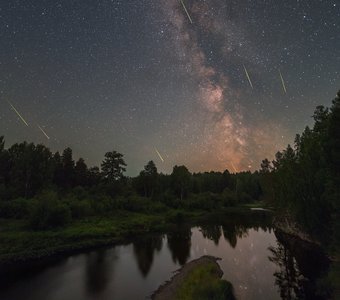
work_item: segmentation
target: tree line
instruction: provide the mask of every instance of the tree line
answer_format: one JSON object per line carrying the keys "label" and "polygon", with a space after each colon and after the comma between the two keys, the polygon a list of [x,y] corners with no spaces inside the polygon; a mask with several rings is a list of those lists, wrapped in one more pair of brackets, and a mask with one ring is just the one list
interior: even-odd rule
{"label": "tree line", "polygon": [[97,167],[88,167],[84,159],[80,157],[76,162],[73,157],[72,149],[68,147],[60,154],[59,152],[53,153],[44,145],[24,142],[15,144],[6,150],[4,137],[0,135],[0,200],[11,200],[19,197],[26,198],[32,198],[44,190],[53,189],[61,193],[65,193],[75,188],[80,187],[92,191],[104,193],[113,197],[124,194],[124,190],[130,190],[143,197],[158,199],[168,193],[182,201],[190,194],[198,194],[208,192],[217,194],[222,193],[227,189],[236,193],[240,199],[246,200],[251,199],[258,199],[262,193],[258,177],[250,172],[243,172],[236,174],[232,174],[227,170],[220,172],[189,173],[188,167],[175,165],[170,175],[159,173],[155,164],[152,160],[148,162],[138,176],[133,178],[124,176],[127,166],[121,153],[115,151],[107,152],[101,164],[101,169]]}
{"label": "tree line", "polygon": [[331,107],[317,106],[313,114],[314,124],[312,128],[307,126],[301,135],[297,133],[293,146],[289,145],[282,151],[277,152],[272,163],[267,159],[263,160],[261,166],[261,185],[267,199],[272,202],[283,216],[288,215],[313,236],[326,238],[330,236],[338,243],[340,230],[339,226],[340,172],[340,90],[332,102]]}
{"label": "tree line", "polygon": [[35,228],[42,228],[62,225],[75,218],[80,218],[92,215],[100,215],[123,209],[124,210],[156,213],[170,208],[179,209],[202,209],[209,210],[227,206],[232,206],[238,203],[258,200],[262,194],[259,177],[259,173],[243,172],[236,174],[232,174],[227,170],[219,172],[190,173],[186,166],[174,166],[171,174],[165,174],[159,173],[154,162],[148,161],[137,177],[128,177],[124,175],[126,165],[123,154],[113,150],[105,154],[101,167],[88,167],[84,159],[74,160],[72,149],[68,147],[61,153],[57,152],[53,153],[45,145],[24,142],[15,144],[6,149],[4,136],[0,136],[0,217],[11,218],[24,218],[28,217],[32,219],[31,225]]}
{"label": "tree line", "polygon": [[[33,227],[42,228],[62,224],[74,218],[79,218],[90,215],[106,214],[118,210],[142,211],[152,213],[156,213],[170,208],[211,210],[259,200],[263,200],[277,209],[282,216],[289,215],[308,231],[319,236],[331,228],[336,233],[340,232],[338,223],[340,174],[340,91],[329,109],[318,105],[313,116],[315,122],[312,128],[306,127],[302,134],[296,136],[293,146],[289,145],[282,151],[277,152],[273,161],[263,160],[259,171],[232,174],[227,170],[220,172],[191,173],[184,165],[174,166],[171,174],[158,173],[157,167],[153,161],[148,161],[137,177],[128,177],[124,175],[127,166],[123,154],[113,150],[106,153],[100,167],[88,167],[84,159],[74,160],[71,148],[67,148],[61,153],[52,153],[45,145],[22,142],[5,149],[5,138],[0,136],[0,217],[17,218],[31,217],[37,219],[37,225],[32,221]],[[339,240],[335,233],[334,238]]]}

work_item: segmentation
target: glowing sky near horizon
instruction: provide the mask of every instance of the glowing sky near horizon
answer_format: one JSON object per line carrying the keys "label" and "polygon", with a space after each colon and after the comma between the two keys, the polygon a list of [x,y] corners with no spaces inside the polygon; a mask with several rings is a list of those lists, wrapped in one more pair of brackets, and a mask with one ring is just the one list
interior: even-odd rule
{"label": "glowing sky near horizon", "polygon": [[[123,153],[127,164],[127,175],[137,175],[149,159],[155,161],[159,171],[169,173],[174,165],[186,165],[190,171],[257,170],[263,158],[270,158],[287,144],[293,142],[295,134],[312,123],[311,116],[316,105],[329,105],[340,87],[340,1],[298,0],[277,1],[225,0],[131,0],[123,0],[23,1],[2,1],[0,5],[0,134],[5,136],[7,146],[24,140],[47,145],[53,152],[69,146],[73,149],[75,158],[83,157],[89,165],[99,165],[106,151],[116,150]],[[9,105],[8,100],[29,124],[38,124],[43,131],[36,126],[26,126]],[[163,163],[155,150],[162,154]]]}

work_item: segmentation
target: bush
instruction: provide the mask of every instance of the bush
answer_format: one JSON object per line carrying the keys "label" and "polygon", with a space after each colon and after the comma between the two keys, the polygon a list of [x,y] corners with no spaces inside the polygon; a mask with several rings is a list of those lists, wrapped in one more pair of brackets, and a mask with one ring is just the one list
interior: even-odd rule
{"label": "bush", "polygon": [[23,198],[19,198],[17,199],[6,201],[0,201],[0,217],[5,218],[14,218],[19,219],[24,218],[29,216],[30,201]]}
{"label": "bush", "polygon": [[107,214],[115,210],[119,207],[119,201],[115,200],[110,197],[106,196],[100,196],[102,197],[95,198],[91,198],[91,200],[90,202],[92,211],[93,211],[97,214]]}
{"label": "bush", "polygon": [[167,206],[160,202],[156,201],[151,201],[151,203],[149,209],[150,212],[158,213],[165,212],[169,209]]}
{"label": "bush", "polygon": [[32,228],[37,230],[41,230],[63,226],[71,221],[71,213],[69,207],[61,202],[60,201],[57,196],[55,192],[45,192],[38,197],[37,202],[30,215],[30,224]]}
{"label": "bush", "polygon": [[154,213],[162,212],[166,211],[169,208],[162,203],[158,201],[151,200],[150,198],[141,197],[137,195],[134,194],[129,196],[125,198],[119,198],[114,202],[118,204],[118,205],[120,209],[122,209],[134,212],[142,212],[147,213],[156,212]]}
{"label": "bush", "polygon": [[89,193],[85,190],[86,189],[80,186],[76,186],[78,187],[73,188],[70,194],[71,198],[72,196],[78,199],[79,200],[87,199],[89,197]]}
{"label": "bush", "polygon": [[248,194],[244,192],[240,192],[242,193],[238,194],[238,201],[241,203],[249,203],[254,202],[254,199]]}
{"label": "bush", "polygon": [[223,202],[223,206],[228,207],[234,206],[236,205],[238,201],[237,198],[236,193],[227,188],[223,191],[222,196]]}
{"label": "bush", "polygon": [[135,197],[127,197],[123,203],[122,201],[123,209],[135,212],[140,212],[145,210],[147,208],[145,207],[147,204],[147,199],[145,199],[145,200],[139,197],[135,196]]}
{"label": "bush", "polygon": [[181,200],[177,198],[174,194],[169,191],[166,191],[163,195],[162,199],[161,197],[161,202],[165,204],[166,206],[177,209],[181,207],[183,204]]}
{"label": "bush", "polygon": [[221,206],[222,202],[222,198],[221,195],[208,192],[200,194],[191,194],[189,198],[188,199],[184,201],[184,207],[188,209],[197,209],[210,210],[215,209]]}
{"label": "bush", "polygon": [[90,201],[86,200],[76,200],[78,201],[73,201],[69,203],[69,207],[71,211],[72,218],[77,219],[89,216],[93,214],[93,212]]}

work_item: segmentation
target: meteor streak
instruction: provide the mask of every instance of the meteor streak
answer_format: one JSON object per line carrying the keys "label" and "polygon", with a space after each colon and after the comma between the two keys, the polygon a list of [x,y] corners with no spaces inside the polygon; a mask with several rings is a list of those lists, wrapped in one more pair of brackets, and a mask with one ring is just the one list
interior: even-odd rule
{"label": "meteor streak", "polygon": [[230,161],[231,165],[236,173],[237,173],[237,170],[234,165],[232,161]]}
{"label": "meteor streak", "polygon": [[44,130],[38,125],[37,125],[40,130],[45,136],[47,139],[51,139],[50,138]]}
{"label": "meteor streak", "polygon": [[287,93],[285,83],[282,75],[280,69],[279,72],[282,84],[283,88],[285,93]]}
{"label": "meteor streak", "polygon": [[155,148],[155,150],[159,157],[162,162],[164,163],[164,160],[158,150]]}
{"label": "meteor streak", "polygon": [[183,1],[184,0],[180,0],[183,7],[186,13],[191,24],[193,23],[191,18],[189,14]]}
{"label": "meteor streak", "polygon": [[245,65],[243,65],[244,69],[246,75],[250,85],[253,90],[253,87],[250,77],[246,68]]}
{"label": "meteor streak", "polygon": [[11,103],[7,100],[8,103],[11,107],[16,113],[22,121],[26,126],[29,126],[27,122],[25,120],[21,115]]}

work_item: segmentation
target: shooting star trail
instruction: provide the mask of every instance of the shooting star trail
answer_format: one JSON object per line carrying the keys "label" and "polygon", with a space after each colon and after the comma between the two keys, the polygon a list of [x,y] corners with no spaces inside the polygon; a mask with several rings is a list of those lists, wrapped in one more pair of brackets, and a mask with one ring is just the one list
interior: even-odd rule
{"label": "shooting star trail", "polygon": [[189,14],[183,1],[184,0],[180,0],[181,3],[186,13],[191,24],[193,24],[192,20]]}
{"label": "shooting star trail", "polygon": [[164,163],[164,160],[158,150],[155,148],[155,150],[159,157],[162,162]]}
{"label": "shooting star trail", "polygon": [[279,72],[282,84],[284,92],[287,93],[285,83],[282,75],[280,69]]}
{"label": "shooting star trail", "polygon": [[28,124],[18,111],[16,109],[8,100],[6,100],[11,107],[16,113],[22,121],[26,126],[30,126]]}
{"label": "shooting star trail", "polygon": [[243,65],[244,69],[246,75],[250,85],[253,90],[253,87],[250,77],[246,68],[245,65]]}
{"label": "shooting star trail", "polygon": [[38,125],[37,125],[40,130],[45,136],[47,139],[51,139],[50,138],[44,130]]}
{"label": "shooting star trail", "polygon": [[237,170],[234,165],[232,161],[230,161],[231,165],[236,173],[237,173]]}

